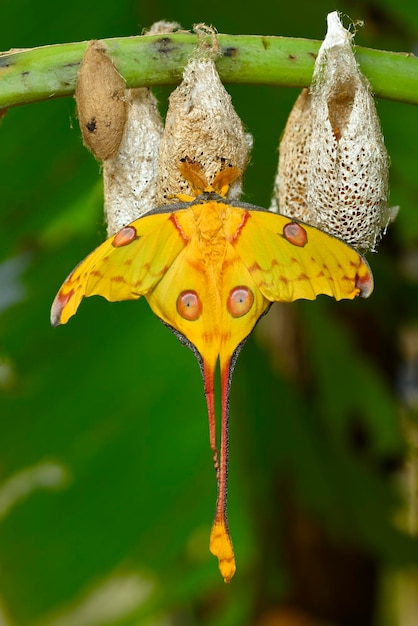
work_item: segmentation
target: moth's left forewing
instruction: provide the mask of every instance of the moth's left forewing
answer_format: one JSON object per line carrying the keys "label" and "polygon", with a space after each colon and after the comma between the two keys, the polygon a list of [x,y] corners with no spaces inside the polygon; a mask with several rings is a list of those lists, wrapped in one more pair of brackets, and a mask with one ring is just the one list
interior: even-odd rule
{"label": "moth's left forewing", "polygon": [[51,311],[51,323],[55,326],[66,322],[76,312],[83,297],[99,295],[110,301],[137,299],[152,289],[165,273],[185,244],[172,222],[170,213],[160,213],[141,218],[121,230],[98,247],[76,267],[63,284],[54,300]]}
{"label": "moth's left forewing", "polygon": [[261,210],[248,210],[244,228],[233,243],[236,250],[243,260],[261,291],[271,301],[290,302],[299,299],[313,300],[322,293],[337,299],[352,299],[358,296],[368,297],[373,289],[373,278],[369,266],[359,253],[342,241],[311,226],[295,222],[288,217]]}
{"label": "moth's left forewing", "polygon": [[51,324],[55,326],[66,323],[70,317],[74,315],[83,297],[93,292],[97,283],[100,282],[101,275],[100,268],[104,258],[106,258],[111,251],[111,243],[108,239],[77,265],[74,269],[68,276],[59,290],[53,302],[51,309]]}

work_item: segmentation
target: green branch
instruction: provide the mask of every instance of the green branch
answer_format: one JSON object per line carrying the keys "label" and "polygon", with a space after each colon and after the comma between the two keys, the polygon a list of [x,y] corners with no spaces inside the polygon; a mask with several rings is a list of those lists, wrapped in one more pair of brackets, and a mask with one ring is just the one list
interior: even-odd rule
{"label": "green branch", "polygon": [[[218,35],[220,51],[216,66],[224,83],[257,84],[297,87],[309,86],[315,58],[320,45],[319,41],[278,37]],[[78,70],[87,42],[42,47],[0,54],[0,110],[19,105],[73,94]],[[171,35],[142,36],[108,39],[104,41],[116,66],[130,87],[176,84],[180,82],[183,67],[197,46],[197,35],[177,33]],[[418,104],[418,58],[410,54],[389,52],[357,47],[356,56],[363,72],[368,78],[376,96],[407,103]]]}

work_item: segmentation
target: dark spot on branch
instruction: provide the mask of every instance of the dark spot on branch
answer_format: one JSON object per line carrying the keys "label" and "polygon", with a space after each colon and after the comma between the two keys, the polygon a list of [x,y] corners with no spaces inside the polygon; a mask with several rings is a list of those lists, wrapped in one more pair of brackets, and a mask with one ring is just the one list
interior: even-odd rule
{"label": "dark spot on branch", "polygon": [[264,37],[262,37],[261,41],[264,49],[267,50],[270,46],[271,43],[270,40]]}
{"label": "dark spot on branch", "polygon": [[223,50],[223,56],[232,58],[236,58],[239,54],[239,50],[235,47],[228,47],[224,49]]}
{"label": "dark spot on branch", "polygon": [[293,61],[296,60],[297,60],[297,56],[292,54],[289,54],[288,56],[289,60]]}
{"label": "dark spot on branch", "polygon": [[311,52],[309,52],[308,55],[314,59],[315,61],[317,57],[317,53]]}
{"label": "dark spot on branch", "polygon": [[163,37],[155,42],[156,47],[159,53],[163,54],[167,54],[171,53],[174,49],[175,47],[173,44],[172,40],[168,37]]}
{"label": "dark spot on branch", "polygon": [[15,64],[11,59],[12,58],[8,55],[0,55],[0,67],[9,67]]}
{"label": "dark spot on branch", "polygon": [[26,76],[30,74],[30,71],[27,70],[22,72],[22,76]]}

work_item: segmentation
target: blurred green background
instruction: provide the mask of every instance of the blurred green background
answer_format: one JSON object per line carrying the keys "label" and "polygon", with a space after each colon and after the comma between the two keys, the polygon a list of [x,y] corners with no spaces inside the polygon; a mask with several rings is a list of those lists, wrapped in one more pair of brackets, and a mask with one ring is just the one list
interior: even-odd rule
{"label": "blurred green background", "polygon": [[[380,100],[377,104],[391,161],[391,203],[401,207],[398,219],[369,260],[375,274],[376,290],[369,300],[338,304],[327,300],[274,307],[249,340],[238,362],[232,385],[229,518],[239,570],[229,586],[224,584],[207,546],[216,495],[202,382],[195,357],[152,315],[145,301],[110,304],[100,298],[88,299],[67,326],[51,329],[48,310],[59,286],[72,267],[104,238],[100,168],[81,143],[72,97],[15,108],[3,119],[0,134],[0,626],[196,625],[239,626],[307,626],[311,624],[410,626],[418,623],[418,543],[411,536],[417,527],[416,414],[418,403],[418,115],[415,107]],[[0,50],[137,34],[160,18],[175,20],[187,29],[197,22],[212,24],[222,33],[281,35],[322,39],[327,12],[337,9],[365,23],[355,39],[359,45],[410,52],[418,43],[418,10],[415,0],[391,0],[255,4],[246,0],[208,3],[131,0],[58,3],[47,0],[1,0]],[[277,163],[277,144],[297,92],[290,88],[234,86],[229,88],[236,108],[254,139],[253,157],[246,175],[244,200],[268,207]],[[169,90],[157,91],[164,108]]]}

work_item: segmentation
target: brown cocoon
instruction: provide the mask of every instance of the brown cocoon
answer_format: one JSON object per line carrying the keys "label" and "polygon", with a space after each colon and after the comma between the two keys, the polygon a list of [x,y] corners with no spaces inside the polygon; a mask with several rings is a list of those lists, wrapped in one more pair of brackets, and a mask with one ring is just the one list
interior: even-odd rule
{"label": "brown cocoon", "polygon": [[[193,195],[192,190],[182,174],[181,169],[181,160],[199,164],[210,185],[217,173],[225,167],[231,165],[238,168],[242,175],[248,160],[249,140],[244,131],[242,123],[234,109],[231,100],[220,79],[213,61],[206,58],[193,58],[187,64],[184,71],[182,83],[171,93],[165,126],[160,148],[157,204],[167,204],[173,202],[173,197],[180,194]],[[239,198],[242,189],[241,176],[229,187],[228,197],[234,199]]]}
{"label": "brown cocoon", "polygon": [[75,95],[77,106],[78,116],[84,144],[98,160],[105,160],[113,156],[119,148],[122,137],[126,119],[126,103],[124,99],[125,83],[107,54],[105,45],[99,41],[91,41],[83,58],[77,80]]}
{"label": "brown cocoon", "polygon": [[163,126],[155,98],[149,89],[145,88],[126,90],[127,112],[127,119],[123,136],[119,149],[113,158],[107,159],[103,164],[105,207],[108,235],[110,236],[157,205],[156,198],[156,186],[158,155]]}

